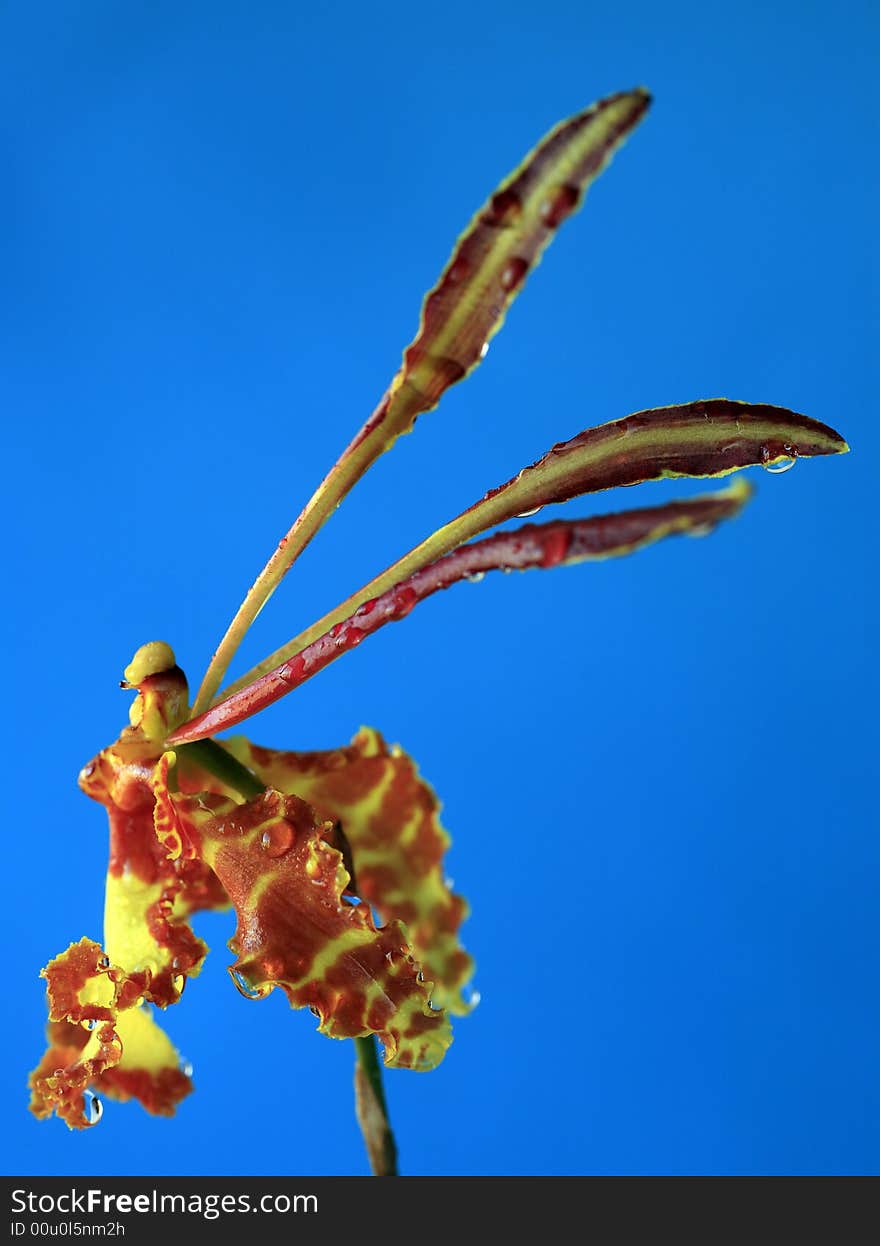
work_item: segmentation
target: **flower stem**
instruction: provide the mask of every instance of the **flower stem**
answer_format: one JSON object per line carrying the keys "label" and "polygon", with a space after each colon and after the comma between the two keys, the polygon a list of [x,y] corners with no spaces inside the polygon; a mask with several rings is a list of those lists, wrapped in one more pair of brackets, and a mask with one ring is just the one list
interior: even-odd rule
{"label": "flower stem", "polygon": [[355,1071],[356,1114],[363,1134],[373,1176],[397,1176],[397,1148],[389,1120],[375,1036],[355,1038],[357,1061]]}
{"label": "flower stem", "polygon": [[248,799],[258,796],[265,790],[266,785],[262,782],[248,769],[213,739],[207,738],[196,742],[177,746],[176,750],[181,758],[190,760],[198,767],[209,772],[228,786]]}

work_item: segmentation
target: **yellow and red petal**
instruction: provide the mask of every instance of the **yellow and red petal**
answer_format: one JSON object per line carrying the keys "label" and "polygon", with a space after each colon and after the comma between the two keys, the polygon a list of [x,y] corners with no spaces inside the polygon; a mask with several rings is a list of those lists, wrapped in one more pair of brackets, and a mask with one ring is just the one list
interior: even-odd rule
{"label": "yellow and red petal", "polygon": [[193,1090],[190,1074],[182,1069],[180,1055],[165,1032],[156,1022],[147,1007],[139,1007],[119,1014],[116,1024],[117,1035],[122,1046],[122,1054],[118,1063],[107,1067],[95,1083],[94,1089],[99,1093],[120,1101],[135,1099],[152,1115],[172,1116],[178,1103]]}
{"label": "yellow and red petal", "polygon": [[101,946],[84,938],[50,962],[43,974],[47,981],[50,1022],[48,1029],[49,1048],[30,1078],[31,1109],[40,1119],[55,1113],[72,1128],[87,1128],[99,1119],[87,1111],[86,1092],[90,1090],[123,1099],[138,1098],[149,1111],[168,1115],[191,1088],[191,1081],[179,1068],[179,1056],[168,1038],[143,1007],[138,1006],[137,983],[109,961]]}
{"label": "yellow and red petal", "polygon": [[340,852],[326,841],[333,822],[323,821],[306,801],[271,789],[242,806],[214,798],[169,794],[184,855],[197,857],[209,864],[224,886],[237,914],[237,928],[229,947],[238,955],[231,972],[241,992],[256,999],[281,985],[293,1007],[310,1007],[320,1019],[320,1031],[334,1038],[362,1037],[375,1032],[385,1047],[385,1064],[420,1069],[434,1068],[441,1060],[452,1039],[448,1013],[431,1008],[432,983],[424,981],[403,927],[396,921],[377,930],[367,903],[350,904],[343,895],[349,880]]}
{"label": "yellow and red petal", "polygon": [[104,750],[81,773],[80,784],[87,794],[107,807],[110,827],[110,853],[105,899],[105,947],[112,961],[125,969],[137,994],[163,1007],[178,1001],[186,979],[198,973],[208,948],[194,935],[185,918],[203,908],[223,908],[228,902],[222,888],[208,867],[194,860],[182,868],[171,857],[168,846],[161,841],[156,822],[156,787],[168,783],[168,762],[175,754],[163,755],[160,748],[134,728],[127,729],[115,744]]}
{"label": "yellow and red petal", "polygon": [[363,727],[347,748],[321,752],[285,752],[258,747],[241,738],[223,741],[230,752],[271,787],[306,800],[324,817],[341,824],[352,855],[358,895],[375,907],[385,921],[403,921],[416,956],[434,985],[433,1004],[460,1014],[468,1010],[460,991],[473,972],[473,961],[458,943],[458,929],[468,913],[465,900],[451,891],[443,873],[443,857],[451,842],[439,819],[439,803],[432,789],[419,775],[413,760],[399,748],[389,749],[378,731]]}

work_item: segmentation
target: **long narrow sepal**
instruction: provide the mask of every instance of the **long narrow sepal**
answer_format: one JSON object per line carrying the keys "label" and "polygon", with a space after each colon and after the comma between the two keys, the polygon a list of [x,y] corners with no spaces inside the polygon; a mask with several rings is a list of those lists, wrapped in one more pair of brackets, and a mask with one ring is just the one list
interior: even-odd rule
{"label": "long narrow sepal", "polygon": [[[553,448],[537,462],[495,490],[432,535],[326,615],[254,667],[226,690],[225,701],[300,653],[363,605],[479,534],[515,516],[531,513],[547,504],[622,485],[679,476],[704,477],[721,476],[754,464],[776,471],[799,458],[847,452],[847,442],[829,426],[786,409],[765,404],[753,405],[726,399],[713,399],[643,411],[589,430]],[[188,740],[188,724],[171,738]]]}
{"label": "long narrow sepal", "polygon": [[296,688],[387,623],[404,618],[419,601],[464,579],[481,579],[487,571],[543,569],[624,555],[676,533],[702,535],[739,511],[751,493],[746,482],[738,482],[725,490],[693,499],[581,520],[526,525],[464,546],[420,570],[376,598],[362,604],[348,619],[334,626],[299,653],[176,731],[172,743],[202,738],[242,722]]}
{"label": "long narrow sepal", "polygon": [[469,374],[484,357],[489,340],[501,326],[509,306],[561,223],[581,205],[587,188],[647,111],[651,98],[643,88],[610,96],[553,128],[502,183],[465,229],[438,281],[424,301],[418,333],[404,353],[402,364],[372,415],[341,456],[277,548],[248,593],[209,665],[193,708],[201,710],[210,703],[245,632],[289,568],[342,499],[379,456],[412,427],[418,415],[434,408],[447,388]]}

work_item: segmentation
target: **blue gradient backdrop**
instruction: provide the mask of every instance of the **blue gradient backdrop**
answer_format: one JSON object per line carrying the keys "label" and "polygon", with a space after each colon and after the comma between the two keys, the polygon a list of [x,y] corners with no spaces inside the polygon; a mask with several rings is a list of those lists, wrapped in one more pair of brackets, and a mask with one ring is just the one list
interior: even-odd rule
{"label": "blue gradient backdrop", "polygon": [[[365,1168],[351,1109],[351,1046],[327,1041],[278,994],[260,1005],[241,1000],[226,977],[228,917],[200,923],[214,953],[166,1024],[195,1068],[197,1091],[172,1123],[111,1102],[99,1127],[84,1136],[28,1117],[23,1082],[43,1047],[41,964],[83,933],[100,938],[105,816],[76,790],[77,769],[124,725],[129,698],[115,684],[137,644],[166,637],[194,681],[260,563],[386,385],[458,231],[497,182],[552,123],[610,91],[646,83],[656,106],[551,249],[481,368],[374,468],[311,547],[254,629],[241,660],[257,659],[429,531],[563,437],[639,408],[716,395],[785,404],[840,427],[854,447],[848,458],[803,463],[781,478],[752,473],[759,492],[744,516],[705,541],[675,541],[626,560],[543,575],[492,577],[432,600],[250,726],[257,741],[294,748],[336,747],[366,721],[411,751],[440,794],[454,843],[449,868],[474,909],[465,931],[483,998],[438,1073],[387,1077],[406,1173],[868,1172],[878,1169],[878,855],[874,780],[877,412],[868,400],[873,230],[877,23],[868,3],[549,3],[414,4],[10,3],[0,14],[0,244],[4,469],[5,1009],[3,1164],[7,1173],[362,1173]],[[686,483],[571,504],[572,515],[685,494]]]}

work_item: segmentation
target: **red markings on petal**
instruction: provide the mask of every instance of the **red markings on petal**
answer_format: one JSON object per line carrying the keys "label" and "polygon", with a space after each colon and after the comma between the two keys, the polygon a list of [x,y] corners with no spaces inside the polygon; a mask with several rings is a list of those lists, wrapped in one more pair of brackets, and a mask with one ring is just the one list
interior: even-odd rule
{"label": "red markings on petal", "polygon": [[443,858],[450,841],[439,820],[439,804],[432,788],[420,777],[412,759],[398,749],[390,750],[378,732],[364,728],[347,749],[307,753],[283,752],[261,748],[239,738],[227,742],[228,749],[270,786],[308,800],[322,816],[341,824],[352,854],[358,895],[374,906],[385,920],[404,922],[416,956],[434,985],[433,1002],[454,1012],[467,1011],[460,991],[472,972],[472,961],[457,945],[457,931],[467,912],[465,901],[452,893],[444,877]]}
{"label": "red markings on petal", "polygon": [[327,842],[334,823],[321,820],[305,800],[270,789],[245,805],[208,807],[200,798],[171,796],[184,851],[205,860],[221,880],[237,914],[238,925],[229,946],[238,956],[231,970],[241,993],[258,998],[281,985],[293,1007],[311,1007],[320,1018],[320,1030],[332,1038],[359,1037],[375,1032],[384,1045],[387,1064],[424,1069],[438,1064],[451,1040],[448,1017],[430,1008],[430,984],[422,981],[403,927],[395,922],[376,930],[368,904],[350,904],[342,897],[349,880],[340,853]]}

